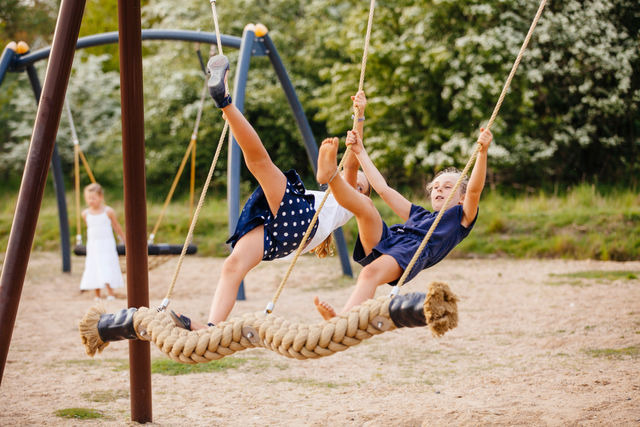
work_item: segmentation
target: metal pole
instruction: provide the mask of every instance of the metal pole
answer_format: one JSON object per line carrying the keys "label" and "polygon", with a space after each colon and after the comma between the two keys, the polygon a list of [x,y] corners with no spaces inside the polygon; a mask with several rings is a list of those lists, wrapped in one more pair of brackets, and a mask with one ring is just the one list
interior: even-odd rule
{"label": "metal pole", "polygon": [[[242,153],[232,133],[229,134],[230,140],[228,155],[228,193],[227,191],[229,223],[228,224],[230,235],[234,233],[238,220],[240,209],[239,193],[240,181],[240,173]],[[254,32],[249,29],[245,29],[242,39],[239,51],[237,68],[234,85],[233,101],[236,107],[240,112],[244,111],[245,92],[252,53],[252,49],[254,40]],[[245,300],[244,281],[240,285],[237,296],[237,300]]]}
{"label": "metal pole", "polygon": [[62,0],[53,40],[51,58],[48,64],[42,96],[38,108],[13,222],[0,281],[0,382],[3,374],[19,303],[45,185],[63,105],[66,90],[85,4],[85,0]]}
{"label": "metal pole", "polygon": [[[132,307],[149,306],[147,244],[145,161],[142,61],[141,15],[139,0],[118,0],[119,39],[122,125],[123,169],[126,234],[126,259],[128,306]],[[129,344],[131,411],[131,421],[142,423],[152,422],[152,394],[150,368],[150,346],[148,341],[132,340]]]}
{"label": "metal pole", "polygon": [[[305,144],[307,155],[312,166],[314,174],[317,170],[318,149],[309,124],[301,104],[297,96],[294,88],[273,42],[268,34],[265,34],[262,39],[268,56],[279,80],[282,86]],[[341,227],[333,232],[341,263],[343,274],[352,277],[353,275],[349,258],[349,254]]]}
{"label": "metal pole", "polygon": [[[142,40],[172,40],[213,44],[217,44],[217,39],[216,34],[207,32],[180,30],[169,30],[147,29],[142,31]],[[119,38],[118,32],[109,32],[89,36],[78,39],[76,49],[80,49],[108,44],[117,43]],[[32,63],[47,58],[50,53],[50,48],[48,47],[17,57],[11,67],[18,68],[28,63]],[[223,46],[239,49],[241,40],[239,37],[225,35],[221,35],[220,39]]]}
{"label": "metal pole", "polygon": [[[52,167],[54,188],[56,193],[58,212],[62,261],[62,272],[71,272],[71,260],[70,235],[64,183],[61,161],[58,152],[57,143],[54,143],[54,148],[52,160]],[[26,69],[34,94],[37,103],[40,103],[41,91],[41,87],[36,68],[33,64],[28,64]]]}
{"label": "metal pole", "polygon": [[0,55],[0,86],[3,80],[6,73],[9,69],[17,56],[16,52],[12,49],[6,46],[3,52],[1,57]]}

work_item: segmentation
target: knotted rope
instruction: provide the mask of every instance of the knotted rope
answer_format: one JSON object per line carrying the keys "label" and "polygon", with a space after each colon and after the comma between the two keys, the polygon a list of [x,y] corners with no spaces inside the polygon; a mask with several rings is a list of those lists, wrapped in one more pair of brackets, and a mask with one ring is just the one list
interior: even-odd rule
{"label": "knotted rope", "polygon": [[[188,364],[209,362],[249,348],[263,347],[288,358],[307,359],[329,356],[352,347],[373,336],[402,327],[428,326],[436,337],[457,326],[457,299],[445,283],[431,283],[428,294],[410,294],[395,298],[383,297],[369,300],[344,315],[316,324],[304,324],[291,322],[274,315],[269,316],[262,312],[244,315],[205,329],[190,331],[177,327],[167,313],[143,307],[137,310],[133,308],[123,315],[105,315],[102,307],[92,307],[80,323],[81,337],[88,355],[93,356],[104,349],[110,340],[118,340],[127,338],[151,341],[162,351],[175,361]],[[112,339],[102,339],[107,329],[111,335]],[[117,319],[108,325],[103,319]],[[117,324],[118,319],[126,319],[123,323]]]}

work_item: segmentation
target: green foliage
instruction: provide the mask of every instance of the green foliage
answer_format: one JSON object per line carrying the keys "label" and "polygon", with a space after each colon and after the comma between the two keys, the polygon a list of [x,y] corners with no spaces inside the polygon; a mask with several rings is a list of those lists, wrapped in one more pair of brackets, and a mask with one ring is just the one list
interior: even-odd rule
{"label": "green foliage", "polygon": [[32,48],[45,44],[51,39],[58,8],[58,1],[54,0],[30,0],[28,3],[20,0],[0,0],[0,47],[3,48],[9,41],[25,41],[30,44]]}
{"label": "green foliage", "polygon": [[[570,0],[548,3],[492,129],[495,136],[489,159],[489,183],[505,187],[541,189],[557,183],[566,186],[585,181],[636,186],[640,170],[640,51],[636,48],[640,32],[640,4],[634,0]],[[466,163],[479,127],[489,118],[538,5],[524,0],[384,0],[377,3],[364,83],[369,98],[365,142],[375,162],[393,186],[417,190],[438,168]],[[264,22],[280,53],[318,142],[329,135],[343,135],[351,125],[351,95],[357,91],[369,2],[316,0],[240,0],[217,5],[221,32],[239,37],[246,23]],[[146,148],[149,196],[162,198],[189,142],[203,86],[203,76],[192,44],[177,42],[145,42],[143,51]],[[117,50],[115,44],[77,54],[68,93],[81,144],[100,181],[113,188],[121,182],[119,87]],[[254,57],[251,63],[245,106],[246,115],[257,130],[274,161],[282,169],[297,168],[307,183],[314,181],[302,140],[268,58]],[[16,181],[24,162],[36,108],[25,78],[8,75],[0,91],[0,178]],[[175,28],[214,31],[209,2],[186,2],[176,9],[174,0],[150,0],[142,2],[143,28]],[[41,44],[49,41],[58,4],[55,0],[29,2],[3,1],[0,34],[15,34],[29,16],[35,25],[26,27],[26,38]],[[203,183],[222,128],[222,120],[207,95],[198,137],[197,181]],[[114,2],[88,1],[81,30],[81,36],[117,29],[117,8]],[[63,115],[58,139],[68,181],[72,179],[72,149],[67,121]],[[222,153],[213,182],[213,190],[223,192],[226,185],[226,152]],[[256,183],[243,167],[242,178],[249,187]],[[570,238],[557,237],[557,247],[574,244]],[[178,194],[188,189],[188,178],[179,182]],[[238,52],[224,49],[234,65]],[[210,46],[201,46],[205,59]],[[493,223],[497,232],[504,224]]]}
{"label": "green foliage", "polygon": [[238,367],[245,363],[245,359],[230,357],[212,361],[207,363],[191,364],[186,364],[180,363],[167,359],[156,359],[152,361],[151,372],[166,375],[174,376],[195,373],[217,372]]}
{"label": "green foliage", "polygon": [[57,417],[75,419],[95,419],[104,418],[105,416],[103,413],[97,410],[88,408],[65,408],[54,412]]}

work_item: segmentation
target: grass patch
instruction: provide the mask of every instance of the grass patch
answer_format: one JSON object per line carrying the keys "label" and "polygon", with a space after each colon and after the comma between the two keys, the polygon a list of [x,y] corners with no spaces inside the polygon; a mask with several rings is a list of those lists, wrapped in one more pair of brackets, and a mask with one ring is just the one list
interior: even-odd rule
{"label": "grass patch", "polygon": [[[487,189],[481,201],[479,218],[471,234],[453,251],[452,256],[487,255],[501,255],[519,258],[568,258],[624,261],[640,259],[640,205],[637,192],[631,189],[609,190],[583,184],[570,189],[566,193],[557,195],[542,193],[516,197],[507,196]],[[205,256],[227,256],[229,252],[225,242],[228,236],[226,194],[213,192],[207,200],[195,230],[194,242],[198,247],[198,254]],[[48,185],[39,218],[33,247],[37,250],[52,251],[59,249],[59,233],[55,195]],[[171,203],[157,235],[156,242],[183,243],[189,227],[189,209],[186,195]],[[5,252],[18,193],[0,193],[0,253]],[[373,200],[383,219],[390,225],[401,221],[379,197],[374,196]],[[149,200],[147,206],[149,232],[153,227],[162,207],[162,199]],[[118,196],[112,192],[107,192],[107,203],[115,209],[120,223],[124,224],[124,207]],[[347,245],[352,250],[357,234],[356,221],[349,221],[344,228]],[[76,234],[73,192],[68,192],[69,219],[72,237]],[[411,197],[411,201],[431,209],[424,196]],[[242,191],[241,200],[245,200],[249,193]]]}
{"label": "grass patch", "polygon": [[283,378],[285,379],[273,380],[269,383],[289,383],[306,386],[326,388],[332,389],[335,388],[350,385],[349,383],[336,383],[332,382],[318,381],[306,378]]}
{"label": "grass patch", "polygon": [[237,368],[247,362],[246,359],[231,357],[227,357],[222,359],[212,361],[208,363],[190,364],[182,364],[169,359],[156,359],[152,361],[151,368],[151,373],[174,376],[179,375],[185,375],[194,373],[213,372],[217,372],[229,369]]}
{"label": "grass patch", "polygon": [[129,369],[129,365],[128,360],[124,359],[71,359],[55,362],[49,365],[53,367],[62,365],[62,366],[70,368],[80,367],[95,368],[105,366],[112,368],[116,372],[124,371]]}
{"label": "grass patch", "polygon": [[77,419],[96,419],[103,418],[106,416],[101,412],[93,409],[85,408],[68,408],[55,411],[55,415],[62,418]]}
{"label": "grass patch", "polygon": [[129,390],[101,390],[103,391],[98,391],[82,393],[81,396],[87,400],[94,402],[104,403],[111,402],[115,401],[122,398],[129,398]]}
{"label": "grass patch", "polygon": [[549,276],[558,277],[562,277],[584,279],[593,279],[605,281],[626,280],[637,280],[640,275],[640,271],[630,271],[626,270],[610,271],[593,270],[589,271],[586,271],[570,273],[556,274],[553,273]]}
{"label": "grass patch", "polygon": [[640,357],[640,347],[636,346],[627,347],[618,349],[607,348],[603,349],[588,349],[583,351],[587,354],[593,357],[605,357],[609,359],[621,359],[625,357],[630,357],[634,359]]}

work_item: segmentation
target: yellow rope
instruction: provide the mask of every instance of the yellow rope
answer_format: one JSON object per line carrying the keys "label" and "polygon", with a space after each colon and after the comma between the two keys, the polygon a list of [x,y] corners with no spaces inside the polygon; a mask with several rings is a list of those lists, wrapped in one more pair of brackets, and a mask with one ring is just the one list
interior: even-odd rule
{"label": "yellow rope", "polygon": [[82,150],[78,145],[79,151],[79,155],[85,169],[89,178],[92,183],[96,183],[96,180],[92,171],[84,154]]}
{"label": "yellow rope", "polygon": [[74,147],[74,166],[75,196],[76,218],[76,244],[81,244],[82,242],[81,216],[80,209],[80,187],[79,164],[79,145],[75,144]]}
{"label": "yellow rope", "polygon": [[[403,285],[406,279],[436,228],[441,219],[446,208],[457,191],[462,182],[475,160],[481,145],[477,143],[475,149],[457,181],[451,192],[445,201],[443,207],[437,216],[410,262],[397,283],[396,290]],[[485,128],[489,130],[496,118],[512,80],[520,63],[535,28],[539,20],[547,0],[542,0],[528,32],[518,54],[503,88],[489,121]]]}
{"label": "yellow rope", "polygon": [[203,90],[201,96],[194,127],[189,144],[182,159],[177,172],[175,176],[158,218],[149,237],[149,242],[153,243],[155,237],[169,204],[171,201],[180,178],[181,178],[183,172],[190,154],[191,154],[191,160],[190,207],[193,211],[193,194],[195,175],[195,150],[199,125],[204,105],[205,96],[207,92],[207,83],[205,78]]}
{"label": "yellow rope", "polygon": [[[267,313],[271,313],[284,288],[285,285],[297,261],[304,249],[310,234],[326,201],[331,193],[331,189],[327,188],[322,200],[315,213],[289,266],[274,295],[271,301],[265,310]],[[363,90],[365,73],[368,54],[368,50],[370,42],[370,37],[373,20],[375,5],[375,0],[371,0],[370,5],[368,21],[364,44],[358,91]],[[348,146],[337,168],[336,173],[340,173],[343,167],[345,161],[350,151]],[[354,116],[352,129],[356,131],[358,122],[358,109],[354,105]]]}

